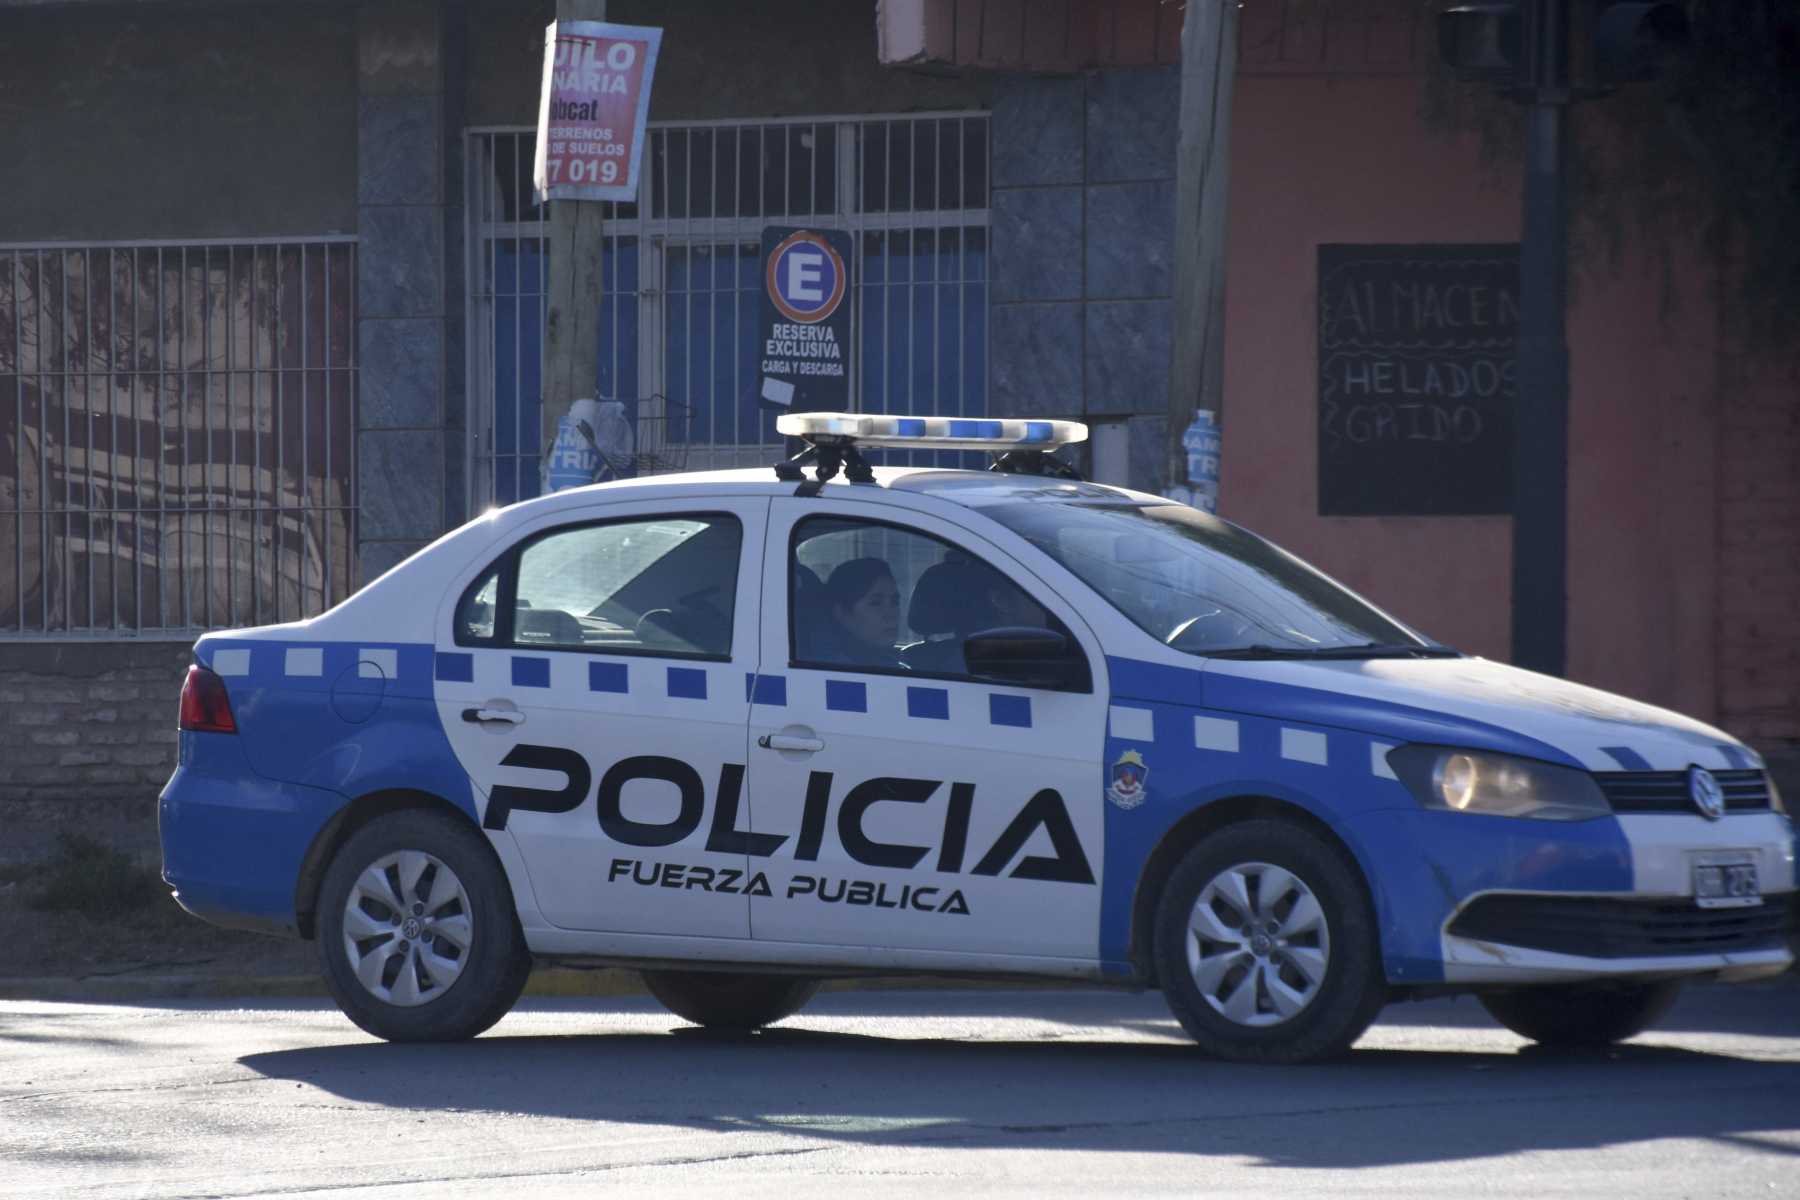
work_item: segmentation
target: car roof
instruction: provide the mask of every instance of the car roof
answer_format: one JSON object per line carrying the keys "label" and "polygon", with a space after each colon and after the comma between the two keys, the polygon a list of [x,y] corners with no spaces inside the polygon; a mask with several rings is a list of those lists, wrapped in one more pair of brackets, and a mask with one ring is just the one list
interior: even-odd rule
{"label": "car roof", "polygon": [[[874,466],[874,483],[850,483],[841,474],[826,485],[828,495],[840,488],[851,490],[873,487],[903,493],[934,496],[972,508],[1026,499],[1109,499],[1126,502],[1164,502],[1162,498],[1115,487],[1048,476],[952,469]],[[503,510],[510,517],[522,517],[580,505],[602,496],[610,500],[702,495],[707,493],[793,495],[796,483],[777,479],[770,466],[667,474],[581,486],[522,501]]]}

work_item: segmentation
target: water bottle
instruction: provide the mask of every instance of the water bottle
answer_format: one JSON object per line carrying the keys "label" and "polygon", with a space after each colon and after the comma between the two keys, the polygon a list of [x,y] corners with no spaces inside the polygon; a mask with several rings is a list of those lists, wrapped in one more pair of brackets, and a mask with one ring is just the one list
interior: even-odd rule
{"label": "water bottle", "polygon": [[1210,513],[1216,512],[1221,452],[1221,436],[1214,414],[1209,410],[1198,410],[1183,435],[1182,442],[1187,461],[1187,482],[1192,495],[1193,506]]}

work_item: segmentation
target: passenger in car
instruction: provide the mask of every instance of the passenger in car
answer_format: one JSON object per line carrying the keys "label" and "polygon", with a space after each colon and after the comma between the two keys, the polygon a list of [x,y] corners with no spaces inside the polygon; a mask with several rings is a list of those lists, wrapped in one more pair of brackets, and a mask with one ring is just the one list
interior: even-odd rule
{"label": "passenger in car", "polygon": [[969,672],[963,649],[968,635],[999,627],[1048,627],[1045,611],[1013,584],[990,568],[961,557],[951,557],[926,569],[913,589],[909,611],[908,626],[928,639],[907,648],[903,656],[910,669],[938,674],[962,675]]}
{"label": "passenger in car", "polygon": [[875,668],[905,668],[896,646],[899,630],[900,597],[890,565],[878,558],[866,557],[846,561],[833,570],[824,585],[826,621],[815,646],[820,661]]}

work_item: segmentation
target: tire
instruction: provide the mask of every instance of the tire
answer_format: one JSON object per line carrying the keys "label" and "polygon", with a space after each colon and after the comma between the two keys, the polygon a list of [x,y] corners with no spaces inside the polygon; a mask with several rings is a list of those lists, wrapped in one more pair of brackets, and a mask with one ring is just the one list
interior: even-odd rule
{"label": "tire", "polygon": [[1262,818],[1230,826],[1204,838],[1186,853],[1166,883],[1156,913],[1154,950],[1156,971],[1166,1000],[1177,1019],[1204,1052],[1220,1059],[1261,1063],[1295,1063],[1341,1055],[1369,1026],[1387,998],[1372,908],[1359,871],[1338,848],[1293,822]]}
{"label": "tire", "polygon": [[1664,1016],[1676,1000],[1684,981],[1669,980],[1652,983],[1572,985],[1556,985],[1478,994],[1479,1002],[1500,1024],[1523,1037],[1545,1045],[1565,1047],[1598,1047],[1625,1040],[1649,1028]]}
{"label": "tire", "polygon": [[379,1038],[399,1042],[455,1041],[471,1038],[489,1028],[511,1009],[529,976],[531,964],[502,869],[481,834],[462,819],[426,810],[406,810],[378,817],[356,832],[337,852],[323,880],[319,900],[319,946],[327,983],[340,1008],[357,1026]]}
{"label": "tire", "polygon": [[749,1031],[769,1025],[797,1013],[818,992],[818,980],[779,975],[716,972],[644,971],[642,976],[650,993],[671,1012],[685,1020],[710,1029]]}

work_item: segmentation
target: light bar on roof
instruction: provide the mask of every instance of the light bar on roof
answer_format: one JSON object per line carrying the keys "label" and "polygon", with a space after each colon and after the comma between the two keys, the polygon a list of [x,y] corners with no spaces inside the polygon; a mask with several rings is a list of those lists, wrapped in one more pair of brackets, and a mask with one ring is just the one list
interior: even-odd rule
{"label": "light bar on roof", "polygon": [[779,434],[806,439],[849,440],[862,447],[945,448],[1000,451],[1011,449],[1053,450],[1060,446],[1087,441],[1089,431],[1084,423],[1056,420],[937,417],[812,412],[780,414],[775,422]]}

